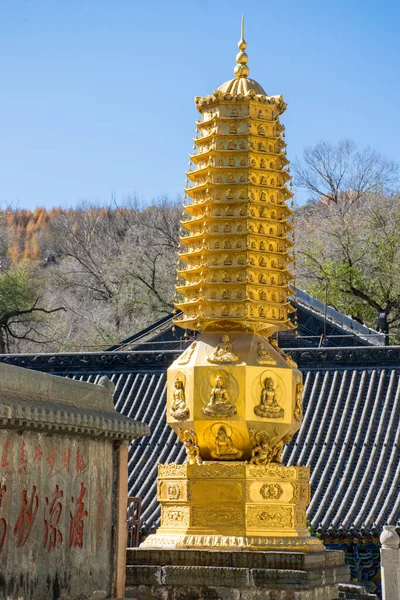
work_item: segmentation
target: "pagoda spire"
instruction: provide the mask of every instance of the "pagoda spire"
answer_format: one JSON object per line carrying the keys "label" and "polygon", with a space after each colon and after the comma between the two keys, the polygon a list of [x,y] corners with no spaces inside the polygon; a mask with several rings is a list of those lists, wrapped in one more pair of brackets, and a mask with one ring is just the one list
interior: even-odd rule
{"label": "pagoda spire", "polygon": [[249,68],[247,65],[248,60],[248,56],[245,51],[247,47],[247,44],[244,39],[244,17],[242,14],[241,27],[241,38],[238,44],[239,52],[236,56],[236,61],[237,63],[234,70],[235,77],[248,77],[249,73]]}

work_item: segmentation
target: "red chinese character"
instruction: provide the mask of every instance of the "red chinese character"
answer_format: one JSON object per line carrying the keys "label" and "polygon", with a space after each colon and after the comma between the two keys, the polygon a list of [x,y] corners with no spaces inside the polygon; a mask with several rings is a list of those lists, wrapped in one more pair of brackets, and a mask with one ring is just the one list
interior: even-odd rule
{"label": "red chinese character", "polygon": [[1,466],[2,468],[6,468],[9,466],[8,457],[9,459],[9,454],[8,450],[9,446],[8,442],[6,442],[3,447],[2,457],[1,462]]}
{"label": "red chinese character", "polygon": [[[44,536],[43,545],[49,552],[53,549],[57,547],[57,545],[61,545],[63,538],[62,534],[57,527],[61,518],[62,506],[59,499],[63,497],[63,491],[59,489],[59,485],[56,485],[54,496],[50,506],[48,497],[45,498],[45,503],[46,505],[44,511],[45,515],[44,522],[45,527],[44,530]],[[49,513],[48,519],[46,519],[46,513]]]}
{"label": "red chinese character", "polygon": [[77,474],[81,473],[83,470],[85,466],[83,458],[80,452],[80,451],[79,447],[77,450],[76,459],[76,468]]}
{"label": "red chinese character", "polygon": [[[6,522],[4,518],[1,518],[0,521],[1,530],[0,541],[0,552],[2,548],[5,540],[7,530],[7,526]],[[3,486],[0,486],[0,509],[2,504],[3,496],[7,490],[6,486],[1,485]]]}
{"label": "red chinese character", "polygon": [[54,467],[56,459],[56,455],[57,451],[55,447],[51,449],[46,459],[46,461],[48,464],[50,468],[49,472],[49,476],[50,476]]}
{"label": "red chinese character", "polygon": [[62,467],[64,471],[70,472],[70,466],[71,450],[69,449],[64,449],[62,461]]}
{"label": "red chinese character", "polygon": [[28,504],[28,492],[24,489],[22,492],[22,504],[14,529],[14,535],[18,535],[17,543],[17,547],[23,547],[28,539],[36,514],[38,510],[39,500],[36,490],[36,486],[33,486],[30,500]]}
{"label": "red chinese character", "polygon": [[25,442],[26,441],[22,440],[21,444],[19,462],[19,466],[18,471],[21,475],[21,473],[26,473],[27,471],[27,461],[25,447]]}
{"label": "red chinese character", "polygon": [[37,445],[34,450],[34,454],[33,461],[38,469],[39,469],[41,462],[41,458],[42,460],[43,453],[40,447],[40,445]]}
{"label": "red chinese character", "polygon": [[[85,509],[83,498],[86,492],[86,488],[85,488],[83,483],[81,481],[80,488],[80,494],[76,501],[76,511],[74,516],[70,513],[69,545],[69,548],[74,547],[83,548],[83,539],[84,523],[83,518],[88,516],[88,513]],[[71,497],[72,503],[74,503],[74,497]]]}

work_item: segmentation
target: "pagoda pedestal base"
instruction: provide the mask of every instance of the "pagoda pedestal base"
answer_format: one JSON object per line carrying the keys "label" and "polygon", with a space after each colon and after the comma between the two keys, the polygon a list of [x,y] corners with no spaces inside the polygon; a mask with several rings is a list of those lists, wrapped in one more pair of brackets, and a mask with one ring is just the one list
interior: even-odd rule
{"label": "pagoda pedestal base", "polygon": [[288,467],[278,464],[259,466],[242,462],[210,462],[199,464],[175,464],[159,465],[158,498],[161,504],[161,527],[144,541],[140,548],[180,548],[184,549],[199,548],[238,550],[289,550],[315,552],[323,550],[324,546],[317,538],[311,537],[306,525],[306,509],[309,499],[309,467]]}
{"label": "pagoda pedestal base", "polygon": [[233,551],[140,549],[128,549],[126,590],[125,597],[137,600],[332,600],[339,598],[338,584],[349,580],[349,567],[344,566],[344,553],[340,551],[297,552]]}

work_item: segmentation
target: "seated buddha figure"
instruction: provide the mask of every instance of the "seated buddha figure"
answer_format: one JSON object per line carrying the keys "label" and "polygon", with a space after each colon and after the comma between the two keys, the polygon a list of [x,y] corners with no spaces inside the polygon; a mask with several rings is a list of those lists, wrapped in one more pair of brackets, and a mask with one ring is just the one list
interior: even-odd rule
{"label": "seated buddha figure", "polygon": [[170,413],[172,417],[178,420],[183,420],[189,416],[189,409],[186,403],[185,393],[185,389],[183,381],[176,376],[174,380],[174,386],[172,396],[172,403]]}
{"label": "seated buddha figure", "polygon": [[216,376],[215,383],[211,391],[208,404],[203,407],[203,412],[209,416],[230,416],[236,414],[236,407],[230,403],[228,392],[225,386],[225,382],[221,376]]}
{"label": "seated buddha figure", "polygon": [[231,438],[228,434],[225,427],[221,425],[218,430],[214,443],[216,448],[211,452],[211,457],[218,459],[233,459],[241,457],[242,452],[235,447],[233,442]]}
{"label": "seated buddha figure", "polygon": [[220,364],[227,363],[233,363],[238,361],[238,356],[234,354],[233,350],[233,346],[228,335],[224,334],[221,338],[221,343],[217,344],[213,352],[208,358],[208,362]]}
{"label": "seated buddha figure", "polygon": [[276,362],[266,348],[264,343],[258,341],[257,346],[257,363],[260,365],[274,365]]}
{"label": "seated buddha figure", "polygon": [[255,414],[261,417],[268,418],[280,418],[284,416],[284,410],[278,403],[275,392],[274,383],[273,379],[270,377],[266,377],[261,394],[260,402],[254,409]]}

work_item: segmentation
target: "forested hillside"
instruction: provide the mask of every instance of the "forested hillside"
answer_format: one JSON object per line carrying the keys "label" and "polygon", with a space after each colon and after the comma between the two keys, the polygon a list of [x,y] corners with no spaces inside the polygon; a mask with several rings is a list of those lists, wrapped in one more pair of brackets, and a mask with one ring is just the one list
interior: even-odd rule
{"label": "forested hillside", "polygon": [[[182,201],[173,202],[165,199],[145,208],[128,202],[118,206],[114,201],[110,206],[84,205],[74,210],[38,208],[34,211],[7,209],[0,213],[0,352],[37,352],[103,350],[172,311]],[[391,343],[400,343],[400,199],[397,165],[370,149],[360,152],[348,141],[334,145],[322,143],[306,150],[303,159],[293,165],[295,184],[307,191],[309,201],[295,210],[297,271],[297,285],[339,310],[372,327],[377,328],[378,317],[384,315],[390,330]]]}
{"label": "forested hillside", "polygon": [[72,210],[38,208],[33,212],[25,210],[6,210],[1,214],[0,231],[1,268],[0,275],[0,351],[72,351],[86,348],[101,349],[138,330],[172,310],[181,205],[163,201],[144,209],[129,204],[104,206],[88,205]]}

